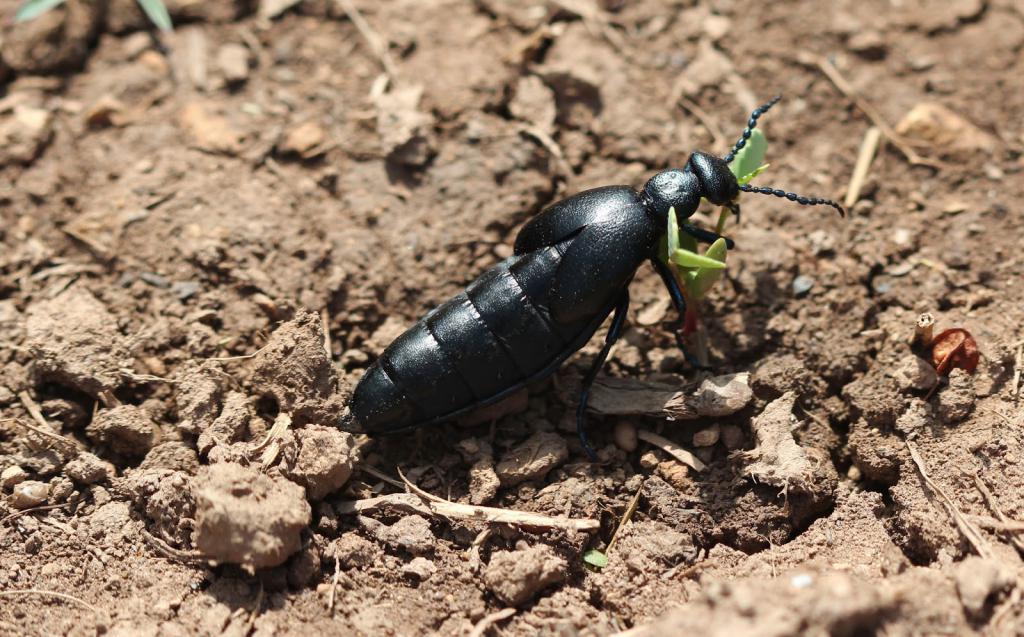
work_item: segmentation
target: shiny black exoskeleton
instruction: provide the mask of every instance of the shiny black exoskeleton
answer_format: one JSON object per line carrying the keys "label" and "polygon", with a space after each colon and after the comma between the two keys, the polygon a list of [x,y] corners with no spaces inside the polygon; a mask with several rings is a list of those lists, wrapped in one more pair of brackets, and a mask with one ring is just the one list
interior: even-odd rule
{"label": "shiny black exoskeleton", "polygon": [[[343,429],[381,434],[451,419],[474,408],[496,402],[530,382],[546,377],[591,338],[610,313],[615,312],[605,342],[585,378],[577,413],[578,431],[585,450],[593,456],[585,435],[584,417],[589,389],[623,327],[629,301],[628,286],[640,264],[649,260],[664,281],[680,318],[685,314],[685,299],[674,276],[657,252],[666,230],[669,209],[674,207],[681,229],[703,242],[715,241],[718,235],[683,222],[697,211],[702,197],[739,215],[737,199],[741,191],[781,196],[805,205],[826,204],[843,211],[835,202],[804,197],[778,190],[739,185],[727,162],[745,145],[758,119],[778,98],[753,111],[743,135],[725,158],[694,151],[683,169],[666,170],[653,176],[639,193],[626,185],[591,189],[551,205],[525,225],[516,237],[513,255],[482,274],[461,293],[433,310],[395,340],[366,372],[352,395],[350,416],[341,423]],[[680,339],[677,333],[678,344],[693,365]]]}

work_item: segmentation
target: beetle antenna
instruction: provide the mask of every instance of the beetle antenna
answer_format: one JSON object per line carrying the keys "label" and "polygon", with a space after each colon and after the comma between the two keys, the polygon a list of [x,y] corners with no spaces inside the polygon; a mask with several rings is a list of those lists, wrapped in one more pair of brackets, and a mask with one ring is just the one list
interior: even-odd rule
{"label": "beetle antenna", "polygon": [[845,210],[841,205],[832,200],[806,197],[779,189],[773,189],[769,187],[764,187],[752,186],[748,184],[739,187],[740,191],[760,194],[771,195],[796,202],[801,205],[811,206],[816,205],[827,205],[833,207],[839,212],[840,216],[845,216]]}
{"label": "beetle antenna", "polygon": [[751,114],[748,120],[747,125],[743,131],[740,138],[729,152],[724,158],[725,163],[731,162],[737,152],[744,147],[747,141],[750,137],[754,128],[756,128],[757,120],[781,99],[782,95],[777,95],[768,102],[754,110]]}

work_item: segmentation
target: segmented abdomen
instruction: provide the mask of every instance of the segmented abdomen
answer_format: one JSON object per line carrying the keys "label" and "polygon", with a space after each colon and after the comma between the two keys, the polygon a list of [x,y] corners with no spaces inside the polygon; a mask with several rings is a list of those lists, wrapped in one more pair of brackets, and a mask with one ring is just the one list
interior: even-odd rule
{"label": "segmented abdomen", "polygon": [[367,371],[354,391],[350,407],[356,424],[367,432],[393,431],[452,417],[470,408],[492,402],[526,383],[547,373],[587,341],[605,317],[562,326],[553,321],[548,310],[548,294],[568,242],[510,258],[487,271],[457,296],[436,308],[393,342]]}

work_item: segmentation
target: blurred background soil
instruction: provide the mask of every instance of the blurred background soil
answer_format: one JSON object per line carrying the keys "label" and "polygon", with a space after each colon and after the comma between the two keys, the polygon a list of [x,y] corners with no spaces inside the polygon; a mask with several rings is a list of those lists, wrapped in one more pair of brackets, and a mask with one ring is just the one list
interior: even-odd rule
{"label": "blurred background soil", "polygon": [[[158,35],[132,0],[72,0],[28,24],[2,24],[0,50],[0,633],[36,635],[541,634],[885,635],[1024,634],[1024,518],[1023,302],[1024,11],[1016,0],[672,1],[638,0],[261,0],[167,0],[176,29]],[[756,182],[838,200],[846,196],[863,143],[879,127],[881,144],[847,218],[769,197],[747,196],[726,275],[702,308],[715,373],[750,373],[745,407],[729,416],[674,422],[642,416],[592,417],[599,462],[589,463],[573,433],[574,398],[599,337],[549,381],[475,421],[377,441],[354,437],[334,427],[362,370],[408,325],[510,252],[517,228],[547,204],[590,186],[642,183],[657,170],[682,166],[693,149],[725,153],[754,107],[779,92],[786,98],[763,119],[771,169]],[[698,380],[674,346],[675,319],[657,276],[645,265],[632,285],[633,310],[605,375],[686,385]],[[403,491],[396,467],[424,490],[455,501],[599,521],[589,533],[459,520],[373,498]],[[939,382],[912,336],[921,312],[974,334],[983,359],[973,375],[957,370]],[[707,469],[695,471],[635,435],[650,430],[694,452]],[[588,569],[582,555],[591,548],[607,552],[608,567]],[[636,511],[607,547],[631,501]],[[12,16],[19,3],[0,0],[0,16]],[[710,226],[718,215],[710,209],[695,218]]]}

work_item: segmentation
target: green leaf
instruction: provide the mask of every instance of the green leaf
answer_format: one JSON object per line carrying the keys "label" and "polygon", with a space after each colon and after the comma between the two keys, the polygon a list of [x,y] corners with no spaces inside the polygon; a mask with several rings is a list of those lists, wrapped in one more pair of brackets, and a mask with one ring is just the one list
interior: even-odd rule
{"label": "green leaf", "polygon": [[720,238],[710,245],[703,256],[721,262],[721,267],[715,268],[709,268],[703,267],[698,270],[690,281],[688,287],[694,298],[702,298],[721,277],[727,256],[727,247],[724,238]]}
{"label": "green leaf", "polygon": [[721,269],[725,267],[725,262],[688,250],[679,249],[672,256],[672,261],[679,265],[691,268]]}
{"label": "green leaf", "polygon": [[28,0],[21,5],[14,17],[14,22],[22,22],[31,20],[56,7],[65,2],[65,0]]}
{"label": "green leaf", "polygon": [[750,137],[747,141],[743,148],[738,151],[730,164],[730,169],[737,178],[749,175],[757,170],[763,163],[767,148],[767,141],[760,129],[754,129]]}
{"label": "green leaf", "polygon": [[592,549],[585,552],[583,556],[583,561],[588,564],[597,568],[605,568],[608,564],[608,559],[606,555],[597,549]]}
{"label": "green leaf", "polygon": [[162,0],[136,0],[151,21],[155,25],[162,31],[167,32],[172,31],[172,24],[170,16],[167,9]]}
{"label": "green leaf", "polygon": [[679,234],[677,217],[674,207],[670,207],[668,214],[667,241],[667,253],[672,254],[679,249],[678,240],[679,242]]}

